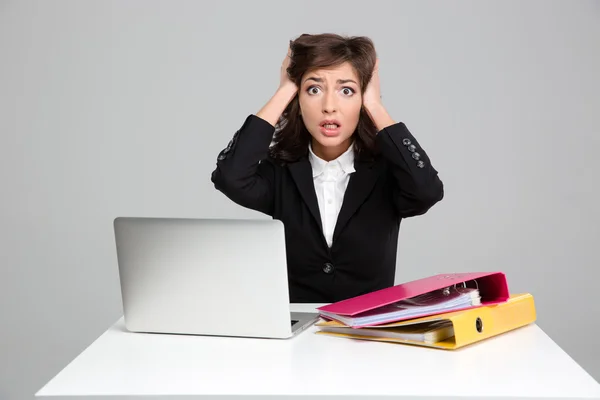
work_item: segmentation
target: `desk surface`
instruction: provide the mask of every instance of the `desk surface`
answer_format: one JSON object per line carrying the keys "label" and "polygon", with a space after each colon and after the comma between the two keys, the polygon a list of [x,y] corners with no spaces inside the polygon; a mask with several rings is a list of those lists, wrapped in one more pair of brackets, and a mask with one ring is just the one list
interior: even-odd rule
{"label": "desk surface", "polygon": [[[397,344],[362,341],[313,334],[318,329],[313,327],[288,340],[235,338],[129,333],[121,318],[41,389],[35,396],[71,400],[92,396],[96,399],[150,398],[154,400],[173,399],[185,395],[187,399],[250,395],[278,395],[278,399],[289,396],[331,399],[338,396],[345,399],[372,398],[379,396],[390,398],[522,398],[600,398],[600,385],[575,362],[536,325],[531,325],[456,351],[449,351]],[[312,311],[317,305],[292,305],[293,311]]]}

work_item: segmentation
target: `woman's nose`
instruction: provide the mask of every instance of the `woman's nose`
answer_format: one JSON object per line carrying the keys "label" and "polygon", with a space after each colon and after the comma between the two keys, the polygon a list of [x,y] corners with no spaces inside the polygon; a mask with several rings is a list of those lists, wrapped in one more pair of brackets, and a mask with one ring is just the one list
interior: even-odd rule
{"label": "woman's nose", "polygon": [[322,111],[325,113],[330,113],[335,112],[337,107],[336,103],[335,94],[333,93],[328,93],[330,94],[326,94],[323,96]]}

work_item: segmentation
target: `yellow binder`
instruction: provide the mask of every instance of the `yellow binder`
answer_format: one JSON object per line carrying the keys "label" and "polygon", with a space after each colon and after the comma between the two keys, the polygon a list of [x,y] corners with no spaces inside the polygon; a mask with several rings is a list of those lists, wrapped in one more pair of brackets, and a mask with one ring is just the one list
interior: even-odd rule
{"label": "yellow binder", "polygon": [[[536,320],[536,311],[533,296],[527,292],[522,294],[511,294],[507,301],[499,304],[460,311],[446,313],[365,328],[351,328],[337,321],[322,321],[315,324],[319,329],[316,334],[327,335],[355,339],[400,343],[452,350],[531,324]],[[442,339],[436,341],[436,336]]]}

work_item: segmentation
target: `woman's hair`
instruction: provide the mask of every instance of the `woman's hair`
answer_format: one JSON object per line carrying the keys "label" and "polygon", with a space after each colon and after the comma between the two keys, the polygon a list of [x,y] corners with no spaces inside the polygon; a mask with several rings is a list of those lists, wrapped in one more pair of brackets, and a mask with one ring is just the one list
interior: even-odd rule
{"label": "woman's hair", "polygon": [[[302,78],[306,73],[317,69],[335,67],[345,62],[349,62],[355,70],[359,78],[361,95],[363,94],[371,78],[376,60],[376,53],[372,40],[366,37],[345,37],[335,34],[326,34],[315,35],[303,34],[294,41],[290,41],[291,59],[287,71],[291,80],[300,88]],[[311,137],[301,117],[298,94],[296,95],[283,112],[277,123],[272,145],[269,152],[271,157],[281,163],[293,162],[306,155]],[[354,140],[354,151],[357,159],[366,160],[372,159],[377,152],[375,143],[376,127],[362,106],[361,108],[358,124],[353,136]]]}

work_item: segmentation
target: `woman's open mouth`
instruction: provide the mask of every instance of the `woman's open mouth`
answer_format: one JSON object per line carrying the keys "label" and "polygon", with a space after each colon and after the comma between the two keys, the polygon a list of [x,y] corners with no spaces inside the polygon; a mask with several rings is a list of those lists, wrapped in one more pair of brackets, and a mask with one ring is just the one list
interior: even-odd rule
{"label": "woman's open mouth", "polygon": [[323,135],[328,136],[335,136],[339,134],[341,126],[338,121],[333,121],[325,120],[327,121],[322,121],[320,125],[320,130]]}

